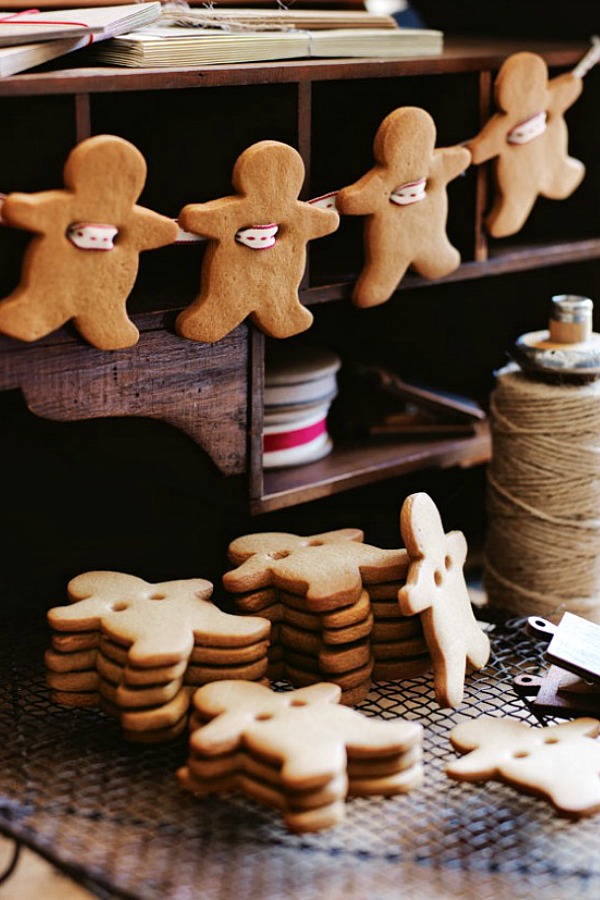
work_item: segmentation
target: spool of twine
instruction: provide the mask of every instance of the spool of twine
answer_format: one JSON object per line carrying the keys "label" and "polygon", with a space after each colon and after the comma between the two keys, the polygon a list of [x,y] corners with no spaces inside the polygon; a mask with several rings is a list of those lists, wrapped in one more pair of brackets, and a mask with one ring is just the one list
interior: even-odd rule
{"label": "spool of twine", "polygon": [[567,610],[600,624],[600,380],[581,385],[544,383],[527,377],[518,367],[511,365],[499,372],[491,400],[492,459],[488,469],[487,490],[488,529],[485,556],[485,585],[490,603],[503,607],[520,615],[540,615],[556,619]]}

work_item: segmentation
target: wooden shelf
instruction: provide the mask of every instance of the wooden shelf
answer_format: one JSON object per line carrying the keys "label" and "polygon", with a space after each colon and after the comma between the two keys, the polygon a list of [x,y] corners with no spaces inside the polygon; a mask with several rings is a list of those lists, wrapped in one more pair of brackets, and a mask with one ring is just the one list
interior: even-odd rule
{"label": "wooden shelf", "polygon": [[333,494],[425,468],[447,468],[451,466],[469,467],[488,461],[490,453],[490,438],[487,424],[483,424],[472,437],[422,441],[380,441],[371,440],[360,445],[336,445],[330,455],[312,464],[279,470],[265,471],[264,476],[264,492],[262,497],[251,501],[251,511],[255,514],[271,511]]}

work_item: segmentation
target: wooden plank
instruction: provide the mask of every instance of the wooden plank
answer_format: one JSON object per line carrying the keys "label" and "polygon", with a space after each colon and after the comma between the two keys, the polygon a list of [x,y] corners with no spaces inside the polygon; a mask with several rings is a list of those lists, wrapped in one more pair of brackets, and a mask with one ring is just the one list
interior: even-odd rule
{"label": "wooden plank", "polygon": [[[541,41],[510,39],[459,38],[446,37],[444,52],[438,56],[389,60],[371,59],[300,60],[215,66],[201,68],[133,69],[103,67],[67,68],[41,73],[22,73],[0,80],[0,95],[52,94],[121,91],[180,89],[248,84],[287,83],[299,81],[345,80],[359,78],[385,78],[409,75],[449,74],[498,68],[509,54],[522,50],[531,50],[542,55],[551,66],[574,66],[590,46],[580,41]],[[74,66],[74,60],[66,57],[63,64]]]}
{"label": "wooden plank", "polygon": [[97,350],[64,330],[52,339],[28,345],[2,337],[0,351],[0,390],[21,390],[31,411],[44,418],[66,421],[118,416],[137,416],[155,418],[169,423],[186,433],[204,449],[224,475],[242,474],[246,468],[248,361],[247,326],[240,326],[223,340],[211,345],[185,340],[162,328],[142,330],[139,342],[130,349],[110,352]]}
{"label": "wooden plank", "polygon": [[264,477],[265,491],[262,497],[251,502],[251,513],[257,514],[287,507],[298,503],[321,498],[343,491],[426,468],[445,468],[457,465],[467,467],[483,463],[489,459],[491,447],[488,426],[482,426],[475,437],[447,440],[377,442],[373,441],[359,445],[335,445],[331,454],[323,459],[311,464],[266,472]]}

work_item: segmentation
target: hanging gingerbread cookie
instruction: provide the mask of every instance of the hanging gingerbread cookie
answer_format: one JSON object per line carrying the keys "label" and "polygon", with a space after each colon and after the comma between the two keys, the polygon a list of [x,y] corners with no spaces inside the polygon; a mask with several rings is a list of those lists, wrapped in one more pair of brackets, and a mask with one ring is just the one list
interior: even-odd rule
{"label": "hanging gingerbread cookie", "polygon": [[570,196],[580,184],[585,174],[584,164],[568,155],[568,130],[563,114],[577,99],[582,91],[583,80],[577,69],[549,80],[546,62],[539,55],[529,52],[519,52],[508,57],[499,70],[494,86],[495,101],[498,110],[469,144],[473,164],[479,164],[494,159],[495,194],[492,207],[486,219],[487,230],[492,237],[500,238],[515,234],[523,227],[538,197],[561,200]]}
{"label": "hanging gingerbread cookie", "polygon": [[446,233],[448,205],[446,185],[469,166],[470,152],[461,146],[435,149],[436,131],[433,119],[425,110],[414,107],[402,107],[389,114],[380,125],[374,141],[375,166],[355,183],[340,190],[336,198],[337,209],[344,215],[361,215],[366,217],[364,228],[365,263],[354,290],[353,300],[360,307],[369,307],[383,303],[391,297],[409,266],[426,278],[439,278],[455,270],[460,265],[460,253],[451,244]]}
{"label": "hanging gingerbread cookie", "polygon": [[25,252],[20,285],[0,303],[0,332],[25,341],[33,341],[47,335],[71,320],[81,335],[92,345],[102,350],[116,350],[135,345],[140,334],[127,315],[126,302],[136,279],[141,251],[160,247],[175,241],[178,231],[175,221],[136,204],[146,179],[146,163],[141,153],[126,140],[113,135],[101,135],[84,140],[71,151],[64,167],[65,188],[32,194],[12,193],[7,196],[1,209],[4,223],[35,233]]}
{"label": "hanging gingerbread cookie", "polygon": [[306,246],[308,241],[330,234],[338,228],[339,218],[334,209],[323,209],[297,199],[305,176],[302,158],[294,148],[279,142],[266,140],[248,147],[235,162],[232,179],[236,194],[204,203],[195,203],[185,206],[179,216],[179,224],[184,230],[207,238],[208,242],[202,266],[200,293],[191,305],[180,313],[175,324],[179,334],[192,340],[212,343],[222,338],[248,317],[270,337],[283,338],[303,332],[312,324],[313,315],[299,302],[298,289],[306,266]]}

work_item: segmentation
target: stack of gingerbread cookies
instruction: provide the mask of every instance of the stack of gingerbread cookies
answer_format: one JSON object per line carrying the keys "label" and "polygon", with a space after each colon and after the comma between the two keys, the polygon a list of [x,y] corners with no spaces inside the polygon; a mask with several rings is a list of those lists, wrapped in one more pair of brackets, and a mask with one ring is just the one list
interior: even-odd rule
{"label": "stack of gingerbread cookies", "polygon": [[174,738],[186,728],[191,694],[195,686],[222,679],[234,678],[263,679],[268,665],[267,653],[270,628],[269,620],[254,617],[244,618],[224,613],[209,600],[214,589],[210,581],[198,579],[151,584],[133,576],[115,572],[90,572],[73,579],[68,586],[70,605],[51,609],[47,615],[52,632],[52,648],[46,652],[47,680],[54,702],[71,706],[99,706],[106,712],[119,718],[126,738],[134,741],[157,742]]}
{"label": "stack of gingerbread cookies", "polygon": [[257,801],[280,810],[289,829],[296,832],[316,831],[339,823],[344,818],[346,796],[388,796],[406,793],[422,783],[422,727],[418,723],[404,720],[380,721],[339,704],[341,689],[337,685],[320,683],[293,691],[275,692],[259,684],[224,680],[201,688],[195,693],[188,763],[178,772],[181,785],[199,795],[240,791]]}
{"label": "stack of gingerbread cookies", "polygon": [[[405,550],[384,550],[363,543],[363,531],[347,528],[306,537],[276,532],[249,535],[233,540],[228,549],[229,560],[237,566],[224,575],[223,584],[233,596],[236,610],[245,615],[258,615],[270,618],[273,624],[269,674],[271,678],[287,678],[296,688],[323,681],[337,684],[342,690],[342,704],[352,705],[364,699],[374,678],[383,680],[414,676],[430,669],[431,663],[418,616],[403,616],[399,608],[397,597],[399,587],[405,583],[409,559]],[[371,596],[376,596],[381,619],[374,615]]]}

